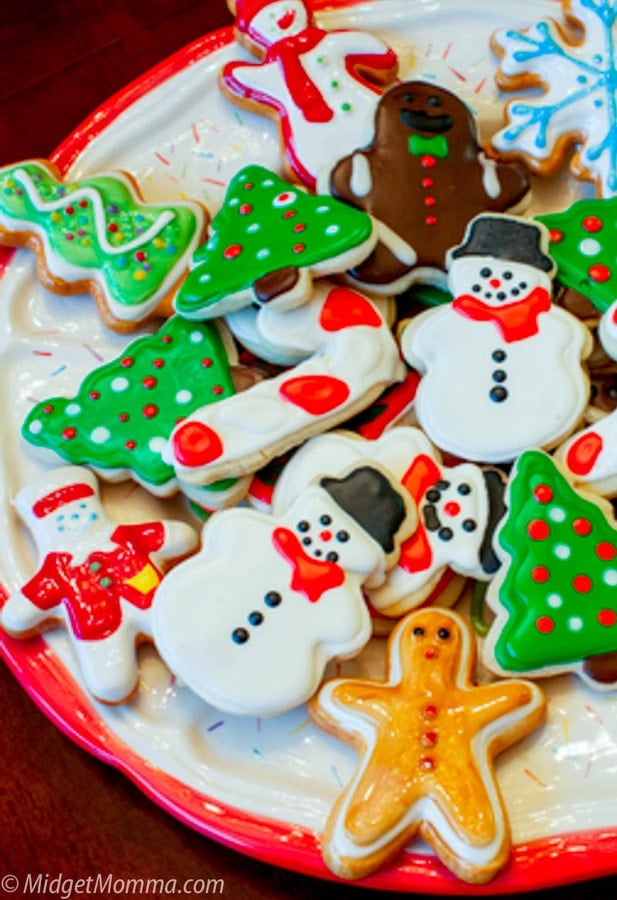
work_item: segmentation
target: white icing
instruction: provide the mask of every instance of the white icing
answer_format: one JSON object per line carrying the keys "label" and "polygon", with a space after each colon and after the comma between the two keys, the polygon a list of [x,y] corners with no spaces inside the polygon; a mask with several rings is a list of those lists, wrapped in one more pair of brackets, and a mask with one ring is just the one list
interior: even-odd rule
{"label": "white icing", "polygon": [[496,161],[488,157],[483,153],[478,153],[478,160],[482,166],[483,170],[482,180],[484,189],[487,195],[492,199],[497,199],[501,192],[501,187],[496,169]]}
{"label": "white icing", "polygon": [[352,157],[352,168],[350,180],[350,189],[354,196],[359,197],[366,197],[372,190],[373,186],[372,175],[369,161],[366,155],[362,153],[354,153]]}

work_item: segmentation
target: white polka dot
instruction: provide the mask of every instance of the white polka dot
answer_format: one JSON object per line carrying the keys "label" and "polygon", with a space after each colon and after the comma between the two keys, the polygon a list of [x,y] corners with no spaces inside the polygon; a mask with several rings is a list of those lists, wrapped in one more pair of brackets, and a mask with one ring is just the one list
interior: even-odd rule
{"label": "white polka dot", "polygon": [[260,223],[255,222],[250,225],[246,228],[247,233],[254,233],[260,230],[261,226]]}
{"label": "white polka dot", "polygon": [[566,519],[566,514],[564,510],[560,507],[554,506],[549,511],[549,518],[554,522],[562,522]]}
{"label": "white polka dot", "polygon": [[81,414],[81,406],[76,403],[70,403],[66,405],[65,411],[68,416],[75,416]]}
{"label": "white polka dot", "polygon": [[272,202],[274,207],[278,208],[287,206],[291,204],[296,200],[297,196],[296,192],[292,191],[286,191],[276,196]]}
{"label": "white polka dot", "polygon": [[166,447],[167,441],[165,438],[159,436],[149,439],[148,446],[151,452],[162,455],[163,451]]}
{"label": "white polka dot", "polygon": [[196,330],[190,333],[189,339],[192,344],[196,344],[201,343],[204,339],[204,334],[200,331]]}
{"label": "white polka dot", "polygon": [[584,625],[583,621],[580,617],[574,616],[568,619],[567,624],[568,628],[572,631],[580,631]]}
{"label": "white polka dot", "polygon": [[175,399],[178,404],[185,404],[190,403],[193,397],[192,392],[186,389],[184,389],[177,392]]}
{"label": "white polka dot", "polygon": [[119,393],[125,391],[129,386],[129,380],[124,377],[120,376],[113,379],[110,386],[113,392]]}
{"label": "white polka dot", "polygon": [[240,202],[238,198],[233,197],[229,200],[228,205],[229,207],[233,207],[237,206]]}
{"label": "white polka dot", "polygon": [[90,437],[93,442],[97,444],[102,444],[106,442],[110,437],[110,431],[106,428],[102,426],[96,428],[91,432]]}
{"label": "white polka dot", "polygon": [[557,594],[550,594],[547,598],[547,602],[549,606],[555,609],[561,607],[563,603],[561,596]]}
{"label": "white polka dot", "polygon": [[262,181],[262,186],[265,187],[271,187],[274,185],[274,181],[272,179],[268,178]]}
{"label": "white polka dot", "polygon": [[34,420],[29,424],[29,429],[30,433],[35,435],[41,433],[43,426],[41,420]]}
{"label": "white polka dot", "polygon": [[208,273],[201,273],[199,277],[199,282],[203,284],[209,282],[211,279],[211,275]]}
{"label": "white polka dot", "polygon": [[607,569],[603,575],[603,580],[607,585],[612,586],[617,586],[617,570],[613,569]]}
{"label": "white polka dot", "polygon": [[601,245],[595,238],[586,238],[579,243],[579,251],[586,256],[596,256],[602,249]]}
{"label": "white polka dot", "polygon": [[564,560],[569,558],[571,554],[571,548],[564,544],[559,544],[554,547],[554,555],[559,559]]}
{"label": "white polka dot", "polygon": [[326,204],[324,204],[319,206],[315,209],[316,213],[322,214],[326,213],[330,211],[330,206]]}
{"label": "white polka dot", "polygon": [[257,252],[256,257],[258,259],[263,259],[267,258],[270,254],[270,250],[266,248],[263,248]]}
{"label": "white polka dot", "polygon": [[325,229],[325,233],[330,236],[333,235],[337,234],[340,230],[340,226],[335,224],[329,226]]}

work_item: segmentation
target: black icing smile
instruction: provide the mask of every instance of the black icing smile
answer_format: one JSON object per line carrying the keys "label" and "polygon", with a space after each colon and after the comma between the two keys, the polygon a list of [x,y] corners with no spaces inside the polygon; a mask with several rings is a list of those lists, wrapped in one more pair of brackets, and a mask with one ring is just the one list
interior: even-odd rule
{"label": "black icing smile", "polygon": [[453,126],[453,120],[451,116],[447,114],[442,114],[432,115],[422,110],[400,109],[399,114],[404,125],[411,130],[426,132],[433,134],[439,134],[447,131]]}

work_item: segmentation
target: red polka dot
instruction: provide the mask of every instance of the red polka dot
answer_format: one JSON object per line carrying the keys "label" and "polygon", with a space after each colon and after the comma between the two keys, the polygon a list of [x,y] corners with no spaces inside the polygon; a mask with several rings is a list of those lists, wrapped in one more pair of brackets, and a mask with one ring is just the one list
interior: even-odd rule
{"label": "red polka dot", "polygon": [[245,203],[240,206],[238,211],[240,215],[246,215],[250,214],[253,210],[253,206],[247,203]]}
{"label": "red polka dot", "polygon": [[141,262],[145,261],[146,259],[146,255],[145,251],[141,250],[135,252],[134,257],[136,261]]}
{"label": "red polka dot", "polygon": [[297,211],[293,209],[285,211],[281,216],[285,219],[289,219],[294,217],[297,215]]}
{"label": "red polka dot", "polygon": [[536,621],[536,627],[538,631],[542,634],[549,634],[554,630],[555,626],[554,620],[548,616],[540,616]]}
{"label": "red polka dot", "polygon": [[142,383],[144,388],[150,390],[156,387],[157,383],[157,379],[152,376],[148,376],[143,379]]}
{"label": "red polka dot", "polygon": [[219,436],[215,431],[204,424],[197,422],[187,422],[178,428],[172,439],[173,447],[176,460],[182,465],[188,467],[195,467],[207,464],[223,454],[223,446]]}
{"label": "red polka dot", "polygon": [[108,230],[113,233],[117,232],[118,230],[118,225],[115,223],[110,223],[108,227]]}
{"label": "red polka dot", "polygon": [[88,201],[85,199],[83,199],[79,201],[79,207],[83,209],[83,208],[87,208],[88,204]]}
{"label": "red polka dot", "polygon": [[601,559],[605,561],[609,561],[615,558],[617,554],[617,550],[614,545],[608,542],[600,542],[597,546],[595,551],[597,556]]}
{"label": "red polka dot", "polygon": [[65,210],[65,212],[69,215],[73,215],[75,212],[75,208],[72,206],[67,206]]}
{"label": "red polka dot", "polygon": [[582,518],[578,518],[573,521],[572,526],[575,533],[580,536],[588,536],[592,530],[592,526],[590,521],[586,519]]}
{"label": "red polka dot", "polygon": [[149,418],[148,419],[156,417],[158,414],[159,410],[157,406],[153,404],[148,404],[143,408],[142,412],[145,418]]}
{"label": "red polka dot", "polygon": [[533,495],[535,500],[540,503],[545,504],[551,502],[554,496],[553,491],[551,487],[545,484],[539,484],[533,491]]}
{"label": "red polka dot", "polygon": [[595,216],[587,216],[581,221],[582,228],[586,231],[594,233],[601,231],[603,227],[603,222],[599,217]]}
{"label": "red polka dot", "polygon": [[133,366],[134,364],[134,358],[130,357],[126,356],[128,357],[124,357],[120,362],[120,365],[125,368],[129,368]]}
{"label": "red polka dot", "polygon": [[558,229],[550,229],[549,234],[549,239],[551,243],[560,243],[565,238],[564,232]]}
{"label": "red polka dot", "polygon": [[530,521],[527,527],[527,533],[532,540],[541,541],[546,539],[550,534],[550,529],[547,523],[540,519]]}
{"label": "red polka dot", "polygon": [[66,427],[62,433],[62,437],[66,440],[71,440],[75,438],[77,434],[77,430],[73,427]]}
{"label": "red polka dot", "polygon": [[223,393],[223,389],[221,385],[216,385],[212,387],[212,393],[217,396],[222,394]]}
{"label": "red polka dot", "polygon": [[597,263],[589,267],[587,274],[591,280],[597,283],[605,283],[610,279],[612,274],[610,269],[605,265]]}
{"label": "red polka dot", "polygon": [[306,224],[299,222],[293,226],[293,231],[297,233],[300,233],[306,230]]}
{"label": "red polka dot", "polygon": [[589,576],[582,574],[575,576],[572,582],[572,585],[575,591],[579,593],[587,593],[592,590],[593,586],[593,582]]}
{"label": "red polka dot", "polygon": [[51,414],[54,410],[54,406],[51,404],[47,404],[43,407],[43,411],[47,414]]}
{"label": "red polka dot", "polygon": [[153,367],[159,369],[164,367],[165,363],[164,359],[160,358],[155,358],[152,363]]}
{"label": "red polka dot", "polygon": [[542,565],[540,565],[533,568],[531,573],[531,577],[534,582],[539,584],[544,583],[548,581],[550,577],[550,573],[547,567]]}
{"label": "red polka dot", "polygon": [[241,245],[237,244],[227,246],[223,252],[223,257],[228,260],[236,259],[241,253],[243,249]]}
{"label": "red polka dot", "polygon": [[126,449],[130,450],[134,450],[135,449],[137,445],[135,441],[133,440],[129,440],[125,442],[125,445]]}
{"label": "red polka dot", "polygon": [[124,422],[128,421],[130,417],[128,413],[127,412],[123,412],[118,415],[118,417],[119,421]]}
{"label": "red polka dot", "polygon": [[210,358],[206,357],[201,360],[201,366],[205,368],[210,368],[213,364],[213,360]]}
{"label": "red polka dot", "polygon": [[612,626],[616,623],[617,619],[617,615],[613,609],[606,608],[599,611],[597,615],[597,619],[600,624],[606,627]]}
{"label": "red polka dot", "polygon": [[306,249],[306,245],[302,243],[297,243],[293,248],[293,252],[297,254],[302,252]]}
{"label": "red polka dot", "polygon": [[425,197],[424,198],[423,202],[425,207],[434,207],[436,203],[436,199],[433,195],[429,195]]}
{"label": "red polka dot", "polygon": [[162,341],[163,343],[168,344],[172,342],[172,340],[171,336],[167,335],[165,335],[164,337],[163,335]]}
{"label": "red polka dot", "polygon": [[100,398],[100,392],[94,390],[89,393],[89,395],[90,399],[95,400],[101,399]]}

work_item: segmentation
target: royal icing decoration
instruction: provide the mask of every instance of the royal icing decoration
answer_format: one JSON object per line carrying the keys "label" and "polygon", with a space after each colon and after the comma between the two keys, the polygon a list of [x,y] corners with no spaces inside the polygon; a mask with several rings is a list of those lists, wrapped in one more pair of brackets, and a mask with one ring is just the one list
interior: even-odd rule
{"label": "royal icing decoration", "polygon": [[376,238],[370,217],[329,197],[313,196],[279,179],[275,174],[260,166],[251,165],[242,169],[230,181],[222,208],[213,219],[210,240],[195,251],[192,261],[192,271],[181,287],[175,301],[177,311],[187,317],[200,319],[224,314],[256,302],[290,309],[311,297],[313,275],[323,275],[344,270],[353,259],[363,258],[374,245]]}
{"label": "royal icing decoration", "polygon": [[293,501],[301,485],[319,476],[334,475],[359,462],[376,463],[388,471],[405,490],[418,512],[419,523],[413,534],[401,544],[399,559],[382,584],[364,589],[373,609],[384,615],[398,616],[425,602],[442,580],[447,570],[486,581],[493,576],[499,564],[491,545],[492,534],[504,510],[502,502],[503,482],[501,475],[493,470],[483,470],[470,463],[450,467],[444,466],[423,433],[417,428],[401,426],[390,429],[376,440],[367,440],[343,431],[316,436],[300,448],[285,465],[273,491],[272,511],[280,515]]}
{"label": "royal icing decoration", "polygon": [[573,431],[583,416],[589,397],[588,379],[582,363],[592,350],[592,335],[581,321],[551,302],[551,278],[554,264],[545,251],[549,239],[544,228],[538,223],[503,215],[480,215],[470,223],[464,242],[450,252],[448,281],[453,301],[415,316],[402,331],[401,346],[406,361],[424,375],[419,386],[414,410],[420,424],[437,447],[464,459],[494,463],[511,461],[529,446],[551,448]]}
{"label": "royal icing decoration", "polygon": [[0,170],[0,243],[15,245],[27,244],[44,250],[39,269],[45,286],[60,293],[91,290],[107,323],[123,331],[132,330],[152,315],[169,312],[169,297],[187,270],[191,255],[201,241],[207,218],[201,206],[191,201],[176,201],[172,204],[147,204],[139,197],[136,186],[125,173],[98,175],[76,181],[63,181],[53,164],[42,161],[27,161]]}
{"label": "royal icing decoration", "polygon": [[205,525],[201,552],[177,566],[160,587],[154,607],[154,630],[157,646],[171,670],[205,701],[226,712],[262,716],[280,714],[304,702],[317,688],[328,660],[356,655],[371,636],[370,619],[361,588],[365,582],[381,580],[397,553],[397,534],[405,535],[415,524],[415,514],[407,511],[403,497],[382,472],[368,465],[354,469],[339,479],[322,479],[302,490],[283,516],[271,516],[240,507],[216,513]]}
{"label": "royal icing decoration", "polygon": [[410,81],[390,88],[379,101],[375,118],[374,137],[370,144],[356,146],[349,156],[339,155],[339,161],[319,177],[318,189],[374,216],[380,240],[372,254],[350,270],[349,276],[358,285],[377,293],[401,292],[417,281],[445,281],[446,251],[462,239],[468,221],[482,211],[504,211],[522,206],[529,192],[529,180],[521,166],[488,160],[478,144],[475,121],[469,108],[453,93],[432,83]]}
{"label": "royal icing decoration", "polygon": [[557,449],[556,456],[560,465],[573,482],[589,486],[602,495],[611,496],[617,495],[617,411],[614,411],[597,422],[576,433]]}
{"label": "royal icing decoration", "polygon": [[126,700],[135,690],[138,680],[136,643],[151,639],[151,608],[154,596],[163,578],[162,561],[185,555],[197,545],[197,534],[186,523],[164,520],[133,524],[116,524],[108,518],[100,502],[96,480],[93,474],[79,467],[66,466],[44,474],[20,491],[15,498],[16,508],[33,534],[40,556],[38,570],[20,589],[11,593],[0,613],[2,628],[12,636],[25,638],[61,624],[67,629],[86,688],[100,701],[113,704]]}
{"label": "royal icing decoration", "polygon": [[179,478],[192,484],[208,484],[219,479],[252,472],[309,437],[333,427],[369,405],[389,384],[405,379],[405,367],[400,358],[398,347],[389,328],[370,301],[349,289],[322,284],[315,288],[312,299],[301,307],[279,313],[280,323],[276,331],[281,347],[288,341],[293,348],[302,347],[308,358],[291,369],[257,384],[243,392],[196,411],[175,428],[164,454],[164,459],[173,465]]}
{"label": "royal icing decoration", "polygon": [[609,197],[617,192],[617,115],[614,102],[614,84],[617,72],[614,48],[617,9],[613,0],[602,2],[595,0],[563,0],[562,7],[566,28],[553,19],[542,20],[523,32],[504,28],[493,35],[492,46],[501,59],[496,79],[501,90],[518,91],[522,88],[541,88],[516,97],[506,105],[506,125],[490,140],[496,152],[522,158],[533,170],[546,175],[553,174],[562,163],[567,148],[577,145],[577,151],[570,164],[570,169],[576,178],[594,182],[598,196]]}
{"label": "royal icing decoration", "polygon": [[236,37],[262,58],[260,62],[233,61],[226,64],[221,73],[221,86],[229,97],[277,119],[289,166],[300,180],[313,188],[320,168],[336,153],[346,153],[363,144],[370,138],[374,108],[383,87],[396,76],[397,55],[379,38],[365,31],[355,30],[327,31],[314,24],[310,3],[302,0],[235,0]]}
{"label": "royal icing decoration", "polygon": [[338,876],[352,880],[366,877],[390,860],[415,838],[424,838],[444,864],[460,878],[474,884],[487,882],[507,863],[510,847],[509,825],[493,766],[493,757],[539,727],[545,715],[545,700],[538,686],[519,680],[502,680],[477,686],[474,682],[475,644],[469,623],[453,611],[429,609],[412,612],[397,624],[388,643],[388,672],[385,681],[338,678],[327,682],[308,705],[312,718],[326,730],[352,745],[359,755],[356,771],[328,814],[321,846],[325,863]]}
{"label": "royal icing decoration", "polygon": [[488,667],[501,672],[525,672],[544,677],[572,670],[593,687],[601,689],[615,688],[617,681],[617,531],[609,503],[575,491],[548,455],[536,450],[528,450],[517,459],[508,489],[508,513],[497,534],[497,549],[504,560],[499,574],[489,586],[485,599],[497,614],[487,637],[485,660]]}
{"label": "royal icing decoration", "polygon": [[[28,414],[22,426],[22,436],[34,447],[53,452],[66,461],[90,466],[104,479],[116,482],[131,476],[156,496],[169,496],[179,488],[173,467],[163,461],[162,454],[171,433],[178,422],[207,403],[217,402],[235,393],[227,352],[217,326],[213,322],[197,323],[174,316],[167,321],[157,333],[137,338],[115,359],[91,371],[84,379],[75,395],[69,398],[54,396],[38,402]],[[206,492],[202,501],[205,505],[216,506],[223,496],[227,497],[232,484],[223,481]]]}

